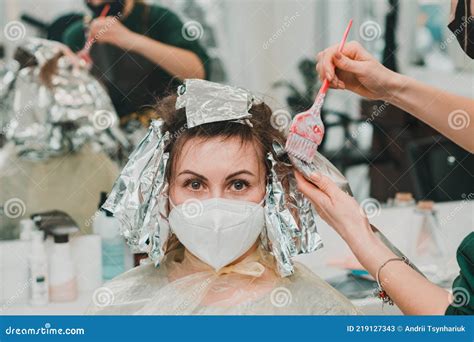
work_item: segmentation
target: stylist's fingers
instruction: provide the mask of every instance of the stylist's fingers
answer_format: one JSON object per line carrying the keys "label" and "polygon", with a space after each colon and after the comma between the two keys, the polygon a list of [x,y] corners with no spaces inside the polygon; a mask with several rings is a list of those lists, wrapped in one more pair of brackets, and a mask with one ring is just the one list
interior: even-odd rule
{"label": "stylist's fingers", "polygon": [[324,192],[319,189],[313,184],[307,181],[299,172],[295,171],[295,175],[297,182],[297,186],[298,190],[302,192],[317,208],[317,209],[321,209],[325,210],[331,204],[331,200]]}
{"label": "stylist's fingers", "polygon": [[331,82],[335,76],[335,66],[333,62],[333,57],[337,50],[333,49],[336,48],[333,46],[322,51],[317,65],[319,66],[318,73],[321,80],[322,82],[325,78],[326,79]]}
{"label": "stylist's fingers", "polygon": [[345,84],[338,77],[335,71],[335,66],[332,60],[334,55],[336,52],[335,47],[331,47],[317,54],[316,59],[317,60],[316,69],[318,76],[321,82],[324,82],[325,79],[328,79],[331,88],[340,89],[345,89]]}
{"label": "stylist's fingers", "polygon": [[363,74],[364,72],[364,62],[354,60],[349,58],[343,54],[339,52],[337,52],[334,57],[334,62],[338,69],[339,69],[356,74]]}
{"label": "stylist's fingers", "polygon": [[310,176],[310,178],[311,182],[315,185],[330,198],[331,198],[332,201],[338,194],[341,191],[333,181],[329,178],[319,173],[315,173]]}

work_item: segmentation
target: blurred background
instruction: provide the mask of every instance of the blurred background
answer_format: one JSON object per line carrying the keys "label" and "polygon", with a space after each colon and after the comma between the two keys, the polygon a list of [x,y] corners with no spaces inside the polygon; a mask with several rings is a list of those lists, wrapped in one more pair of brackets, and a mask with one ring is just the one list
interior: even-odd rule
{"label": "blurred background", "polygon": [[[178,80],[163,66],[157,68],[141,56],[109,50],[100,51],[100,30],[96,37],[99,43],[86,41],[86,34],[93,14],[82,0],[0,0],[0,205],[3,209],[0,215],[0,303],[5,313],[81,313],[101,283],[139,263],[140,256],[134,255],[126,248],[113,218],[97,211],[130,152],[144,134],[152,114],[149,109],[155,99],[166,95]],[[474,98],[474,63],[461,50],[447,28],[451,4],[449,0],[151,0],[134,2],[144,10],[128,21],[130,26],[153,38],[195,53],[203,63],[207,79],[247,88],[262,97],[275,112],[275,125],[286,130],[293,116],[310,107],[320,86],[315,67],[315,57],[318,52],[338,42],[349,19],[355,20],[348,40],[357,40],[388,68],[459,95]],[[433,130],[400,109],[381,101],[371,101],[345,91],[330,91],[322,112],[327,131],[321,150],[348,178],[356,197],[384,233],[410,257],[418,260],[433,280],[448,287],[458,271],[455,261],[455,248],[467,233],[473,230],[474,162],[472,155],[441,137]],[[319,224],[326,248],[300,258],[369,314],[397,313],[396,308],[383,308],[371,298],[375,283],[360,268],[348,249],[322,220]],[[57,270],[59,275],[49,275],[49,285],[33,285],[27,271],[32,261],[26,255],[32,251],[40,261],[47,253],[49,270]],[[73,71],[59,59],[65,47],[54,42],[60,42],[84,56],[87,71]],[[32,304],[31,288],[51,293],[51,286],[62,283],[75,279],[74,289]],[[49,237],[44,245],[36,231],[46,219],[44,230]],[[150,10],[154,5],[168,11]]]}

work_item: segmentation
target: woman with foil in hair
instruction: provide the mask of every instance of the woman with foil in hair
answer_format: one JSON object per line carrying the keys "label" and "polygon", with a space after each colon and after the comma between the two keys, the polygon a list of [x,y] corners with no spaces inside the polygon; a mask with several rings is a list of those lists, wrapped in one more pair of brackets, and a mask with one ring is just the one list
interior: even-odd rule
{"label": "woman with foil in hair", "polygon": [[157,112],[164,121],[154,121],[147,135],[130,158],[103,208],[113,213],[123,222],[123,234],[135,251],[146,251],[153,262],[135,268],[107,283],[95,293],[107,292],[112,300],[105,304],[95,299],[88,312],[94,314],[309,314],[358,314],[349,300],[301,264],[291,262],[294,255],[316,251],[322,244],[314,223],[314,212],[310,204],[295,189],[295,180],[289,164],[279,160],[279,151],[285,140],[281,132],[271,126],[271,109],[244,90],[201,80],[187,80],[178,90],[178,96],[169,96],[158,103]]}
{"label": "woman with foil in hair", "polygon": [[[3,204],[12,199],[16,199],[24,204],[24,217],[28,217],[32,213],[55,209],[64,211],[70,215],[84,232],[91,232],[90,221],[96,211],[101,192],[110,190],[119,172],[117,160],[124,145],[127,141],[117,128],[118,120],[111,102],[104,89],[87,71],[74,65],[73,54],[63,45],[57,42],[34,38],[28,38],[17,48],[11,74],[8,93],[2,106],[3,115],[8,119],[1,128],[7,139],[7,143],[0,152],[0,203]],[[16,221],[6,216],[1,216],[4,233],[14,229]]]}

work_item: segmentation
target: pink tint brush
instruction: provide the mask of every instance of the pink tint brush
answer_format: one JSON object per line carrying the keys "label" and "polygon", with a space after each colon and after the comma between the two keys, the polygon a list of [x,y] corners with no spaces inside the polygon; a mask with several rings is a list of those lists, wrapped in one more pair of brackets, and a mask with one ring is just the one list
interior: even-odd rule
{"label": "pink tint brush", "polygon": [[[92,60],[89,54],[91,48],[94,42],[94,37],[90,36],[89,36],[83,48],[77,53],[78,57],[84,60],[87,64],[91,64]],[[110,8],[110,4],[106,4],[102,10],[99,17],[103,18],[104,16],[105,18]]]}
{"label": "pink tint brush", "polygon": [[[324,102],[325,96],[329,88],[329,82],[326,78],[318,93],[314,103],[310,109],[304,112],[298,114],[294,117],[286,143],[285,150],[289,153],[297,158],[309,163],[312,161],[317,151],[318,146],[321,144],[324,134],[324,126],[320,114],[321,109]],[[341,52],[345,43],[353,21],[352,18],[349,22],[339,46],[339,51]]]}

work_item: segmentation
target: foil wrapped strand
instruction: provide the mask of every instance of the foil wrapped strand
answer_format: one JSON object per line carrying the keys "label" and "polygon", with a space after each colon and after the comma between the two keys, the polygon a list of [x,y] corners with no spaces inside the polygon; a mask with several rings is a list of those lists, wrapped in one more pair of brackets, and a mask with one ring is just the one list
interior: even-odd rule
{"label": "foil wrapped strand", "polygon": [[327,159],[320,153],[316,152],[314,157],[311,163],[308,163],[288,153],[291,162],[296,169],[302,173],[302,175],[310,181],[310,176],[315,173],[319,173],[326,176],[336,183],[340,189],[352,196],[352,191],[347,180],[337,168]]}
{"label": "foil wrapped strand", "polygon": [[186,107],[187,126],[190,128],[207,123],[244,119],[249,119],[251,116],[248,111],[252,105],[253,97],[247,90],[198,79],[187,79],[182,86],[178,87],[178,97],[176,103],[176,109]]}
{"label": "foil wrapped strand", "polygon": [[298,254],[311,253],[324,246],[322,240],[318,232],[316,222],[317,213],[310,201],[297,190],[296,181],[292,173],[289,180],[290,182],[290,194],[294,202],[298,213],[300,230],[296,245]]}
{"label": "foil wrapped strand", "polygon": [[122,232],[133,252],[147,252],[157,266],[164,255],[163,248],[169,234],[169,228],[167,222],[162,218],[167,217],[167,191],[168,187],[165,173],[169,155],[165,150],[170,140],[169,131],[162,134],[161,129],[163,124],[162,120],[154,120],[147,134],[130,156],[128,161],[116,182],[107,200],[102,208],[114,214],[122,223]]}
{"label": "foil wrapped strand", "polygon": [[45,84],[40,75],[43,64],[65,48],[60,43],[42,39],[28,38],[19,48],[31,53],[37,61],[38,65],[24,68],[18,71],[6,97],[6,103],[2,103],[3,111],[10,113],[8,123],[2,125],[7,139],[14,142],[21,157],[32,160],[42,160],[81,149],[86,143],[92,143],[116,160],[122,148],[126,150],[130,148],[127,139],[118,127],[118,119],[110,99],[105,89],[86,69],[73,67],[68,58],[64,56],[58,59],[56,70],[50,77],[50,84]]}
{"label": "foil wrapped strand", "polygon": [[265,200],[265,227],[262,238],[262,244],[266,249],[271,250],[277,262],[277,269],[280,275],[284,277],[293,274],[294,269],[291,258],[297,254],[297,250],[295,242],[295,238],[299,236],[299,229],[294,218],[286,204],[285,199],[285,195],[283,186],[279,180],[275,169],[276,163],[271,153],[267,153],[267,158],[271,166],[271,170]]}

